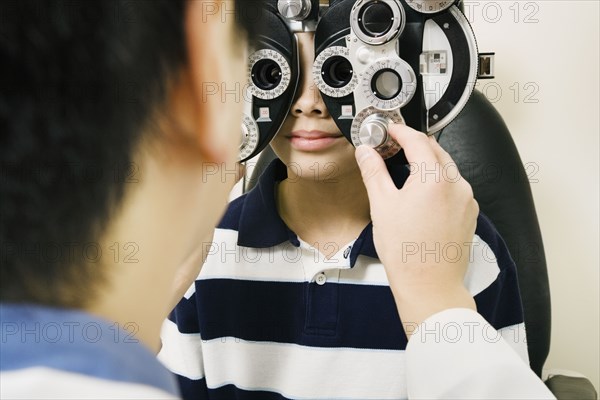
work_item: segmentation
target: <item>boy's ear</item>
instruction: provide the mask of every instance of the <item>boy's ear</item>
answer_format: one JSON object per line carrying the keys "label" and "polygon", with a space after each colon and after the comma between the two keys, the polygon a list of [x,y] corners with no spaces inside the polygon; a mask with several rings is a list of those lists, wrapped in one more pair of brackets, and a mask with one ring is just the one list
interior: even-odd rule
{"label": "boy's ear", "polygon": [[222,155],[220,154],[218,134],[219,130],[215,128],[218,121],[218,96],[208,96],[206,92],[207,84],[216,85],[220,76],[216,63],[211,61],[215,55],[215,51],[224,51],[215,44],[219,43],[217,26],[220,22],[218,18],[206,12],[207,9],[214,9],[220,6],[219,1],[190,1],[186,1],[185,24],[186,48],[187,52],[189,73],[194,104],[195,130],[194,134],[198,149],[204,161],[209,162],[221,162]]}

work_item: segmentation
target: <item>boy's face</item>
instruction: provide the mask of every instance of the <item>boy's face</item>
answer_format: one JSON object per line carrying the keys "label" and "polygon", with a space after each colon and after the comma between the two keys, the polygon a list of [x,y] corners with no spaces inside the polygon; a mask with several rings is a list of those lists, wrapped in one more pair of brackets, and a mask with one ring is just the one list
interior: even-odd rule
{"label": "boy's face", "polygon": [[359,172],[354,156],[354,147],[342,134],[329,113],[315,84],[312,77],[312,70],[314,59],[314,33],[303,32],[296,34],[298,41],[298,50],[300,62],[300,82],[296,98],[282,127],[270,144],[277,155],[289,168],[290,173],[296,174],[301,178],[328,182],[348,174]]}

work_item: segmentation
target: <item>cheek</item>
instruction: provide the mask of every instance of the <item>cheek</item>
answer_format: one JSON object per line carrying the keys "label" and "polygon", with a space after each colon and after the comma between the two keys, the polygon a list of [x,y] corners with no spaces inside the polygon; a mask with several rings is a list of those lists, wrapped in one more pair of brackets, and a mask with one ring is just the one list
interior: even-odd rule
{"label": "cheek", "polygon": [[282,129],[272,140],[270,143],[271,147],[279,159],[280,159],[287,165],[290,161],[290,154],[291,146],[288,139],[280,132],[284,131]]}

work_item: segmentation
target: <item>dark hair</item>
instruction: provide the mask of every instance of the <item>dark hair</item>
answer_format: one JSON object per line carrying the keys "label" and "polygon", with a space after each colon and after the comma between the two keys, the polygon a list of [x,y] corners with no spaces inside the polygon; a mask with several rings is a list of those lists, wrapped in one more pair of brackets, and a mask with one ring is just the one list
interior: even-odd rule
{"label": "dark hair", "polygon": [[[0,300],[6,302],[30,302],[67,307],[82,307],[90,300],[104,275],[99,260],[116,257],[120,249],[119,261],[136,249],[122,248],[127,244],[117,243],[114,249],[101,248],[94,242],[100,237],[127,190],[137,179],[133,158],[146,123],[165,97],[167,84],[186,60],[184,26],[185,0],[104,1],[2,0],[0,6]],[[253,24],[243,24],[246,29]]]}

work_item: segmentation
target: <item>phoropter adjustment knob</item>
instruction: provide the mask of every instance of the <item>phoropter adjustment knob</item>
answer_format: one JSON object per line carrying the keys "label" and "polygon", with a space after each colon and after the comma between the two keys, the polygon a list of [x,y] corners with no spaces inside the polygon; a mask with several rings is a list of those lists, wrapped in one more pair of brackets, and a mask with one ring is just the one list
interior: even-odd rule
{"label": "phoropter adjustment knob", "polygon": [[366,118],[361,125],[359,132],[359,138],[362,144],[367,145],[373,148],[376,148],[386,143],[388,136],[388,126],[391,121],[381,114],[373,114]]}
{"label": "phoropter adjustment knob", "polygon": [[277,5],[279,13],[285,18],[290,20],[301,21],[305,19],[309,16],[311,9],[311,0],[279,0]]}

